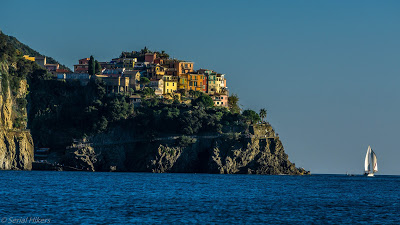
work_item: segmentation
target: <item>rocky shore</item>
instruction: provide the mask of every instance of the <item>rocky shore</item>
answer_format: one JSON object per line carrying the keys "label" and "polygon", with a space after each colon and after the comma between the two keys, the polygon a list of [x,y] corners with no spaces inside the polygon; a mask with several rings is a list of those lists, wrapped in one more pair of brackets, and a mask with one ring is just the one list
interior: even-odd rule
{"label": "rocky shore", "polygon": [[226,174],[277,174],[300,175],[309,174],[309,171],[299,168],[289,161],[279,137],[275,136],[269,125],[252,126],[250,134],[243,135],[238,133],[234,134],[214,134],[190,136],[174,136],[159,138],[152,141],[133,138],[129,131],[116,129],[109,133],[95,136],[90,139],[67,150],[60,162],[70,168],[87,171],[114,171],[168,173],[203,173]]}

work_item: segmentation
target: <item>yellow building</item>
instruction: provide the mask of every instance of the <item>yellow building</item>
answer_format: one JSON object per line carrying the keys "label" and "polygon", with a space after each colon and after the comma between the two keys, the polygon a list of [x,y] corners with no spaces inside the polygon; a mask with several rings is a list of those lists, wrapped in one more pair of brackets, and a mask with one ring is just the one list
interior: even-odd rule
{"label": "yellow building", "polygon": [[163,93],[165,94],[172,93],[176,92],[178,89],[178,80],[176,76],[168,75],[164,75],[163,77],[164,85],[164,89]]}
{"label": "yellow building", "polygon": [[153,79],[162,79],[162,78],[165,74],[166,68],[158,64],[154,65],[152,65],[147,69],[148,77],[151,77]]}
{"label": "yellow building", "polygon": [[30,57],[29,55],[24,55],[23,57],[27,60],[35,62],[33,61],[35,61],[35,57]]}
{"label": "yellow building", "polygon": [[189,90],[188,87],[188,74],[181,74],[179,75],[178,84],[178,90],[182,90],[181,89],[185,90]]}

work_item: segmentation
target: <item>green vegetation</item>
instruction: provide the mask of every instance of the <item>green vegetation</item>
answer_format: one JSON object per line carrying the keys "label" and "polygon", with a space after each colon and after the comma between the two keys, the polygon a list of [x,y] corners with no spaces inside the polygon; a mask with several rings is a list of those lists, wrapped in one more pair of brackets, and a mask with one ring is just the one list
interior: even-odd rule
{"label": "green vegetation", "polygon": [[264,118],[268,117],[267,116],[267,110],[265,108],[261,108],[263,109],[260,109],[259,115],[261,118],[262,123],[264,123]]}
{"label": "green vegetation", "polygon": [[142,91],[141,96],[145,98],[146,97],[155,97],[155,93],[153,89],[148,87],[145,87]]}
{"label": "green vegetation", "polygon": [[247,120],[251,121],[252,124],[256,123],[260,121],[260,117],[259,116],[255,111],[248,109],[249,110],[244,110],[242,114]]}
{"label": "green vegetation", "polygon": [[164,51],[158,52],[160,51],[153,51],[149,50],[146,46],[144,48],[139,51],[126,52],[122,52],[120,56],[120,58],[138,58],[136,59],[140,62],[143,62],[145,58],[145,54],[148,53],[156,53],[156,56],[163,59],[169,59],[169,54],[168,54]]}
{"label": "green vegetation", "polygon": [[[1,90],[3,97],[3,103],[8,108],[12,109],[10,115],[13,129],[25,129],[27,122],[26,114],[27,102],[25,95],[30,92],[25,90],[30,87],[26,83],[26,79],[32,77],[32,71],[42,70],[40,68],[36,63],[24,59],[20,50],[14,48],[14,46],[9,41],[9,37],[6,35],[0,32],[0,68]],[[4,100],[10,98],[10,102]],[[48,75],[42,75],[42,77],[47,77]],[[44,74],[48,72],[44,70]],[[20,87],[23,83],[24,87]]]}
{"label": "green vegetation", "polygon": [[91,54],[90,59],[88,63],[88,71],[89,75],[95,75],[96,73],[96,63],[93,56]]}
{"label": "green vegetation", "polygon": [[17,40],[15,37],[9,36],[2,34],[7,39],[5,40],[8,44],[9,42],[9,47],[19,50],[19,52],[23,55],[27,55],[35,57],[41,56],[46,57],[46,59],[47,63],[52,64],[60,64],[60,68],[63,69],[70,70],[69,68],[62,64],[61,64],[57,61],[51,57],[43,55]]}
{"label": "green vegetation", "polygon": [[194,107],[183,104],[168,104],[160,101],[160,100],[153,98],[154,99],[143,100],[141,106],[135,110],[135,115],[130,121],[129,126],[133,127],[145,133],[152,134],[170,133],[190,135],[205,132],[229,132],[236,129],[242,130],[245,125],[244,117],[240,114],[233,113],[225,108],[217,107]]}
{"label": "green vegetation", "polygon": [[139,82],[142,86],[143,84],[143,87],[151,82],[150,81],[147,77],[141,77]]}
{"label": "green vegetation", "polygon": [[200,94],[202,95],[196,98],[197,99],[192,100],[192,105],[196,106],[205,107],[212,107],[214,104],[214,102],[210,96],[203,93]]}
{"label": "green vegetation", "polygon": [[239,100],[238,96],[236,94],[232,94],[232,95],[228,97],[228,106],[230,110],[231,111],[235,113],[240,113],[241,110],[238,104]]}
{"label": "green vegetation", "polygon": [[192,138],[184,135],[182,136],[181,136],[176,140],[177,146],[182,147],[186,147],[192,144],[196,143],[197,140],[194,138]]}
{"label": "green vegetation", "polygon": [[39,146],[51,146],[53,140],[59,140],[60,136],[66,139],[65,142],[70,142],[72,138],[77,138],[105,131],[112,124],[128,118],[133,115],[133,107],[129,102],[128,97],[123,95],[107,96],[104,83],[100,79],[91,80],[84,89],[78,81],[72,81],[62,82],[55,80],[45,80],[35,78],[31,80],[31,93],[29,97],[30,102],[35,102],[31,106],[29,117],[29,126],[32,131],[33,138]]}
{"label": "green vegetation", "polygon": [[95,74],[100,74],[102,70],[102,68],[100,64],[96,59],[95,62]]}

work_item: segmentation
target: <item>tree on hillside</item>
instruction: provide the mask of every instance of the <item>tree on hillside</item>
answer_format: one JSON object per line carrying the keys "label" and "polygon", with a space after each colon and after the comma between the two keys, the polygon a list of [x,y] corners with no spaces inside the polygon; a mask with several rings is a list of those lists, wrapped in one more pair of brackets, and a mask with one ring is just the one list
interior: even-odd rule
{"label": "tree on hillside", "polygon": [[150,80],[146,77],[141,77],[139,83],[144,86],[143,87],[144,89],[145,85],[149,84],[150,82]]}
{"label": "tree on hillside", "polygon": [[93,56],[91,54],[90,59],[88,63],[88,71],[89,75],[95,75],[95,61]]}
{"label": "tree on hillside", "polygon": [[194,100],[192,100],[192,104],[196,106],[202,106],[207,108],[208,107],[212,107],[214,106],[214,102],[211,97],[205,94],[202,94],[202,95]]}
{"label": "tree on hillside", "polygon": [[235,94],[234,94],[228,97],[228,105],[231,112],[236,113],[240,113],[241,110],[238,104],[239,100],[238,96]]}
{"label": "tree on hillside", "polygon": [[144,49],[141,50],[142,55],[143,54],[147,53],[151,53],[145,45]]}
{"label": "tree on hillside", "polygon": [[260,121],[260,117],[259,116],[255,111],[248,109],[249,110],[244,110],[242,114],[244,117],[252,123],[256,123]]}
{"label": "tree on hillside", "polygon": [[262,124],[264,122],[264,118],[268,117],[267,116],[267,110],[265,108],[261,108],[263,109],[260,109],[259,115],[261,118]]}
{"label": "tree on hillside", "polygon": [[145,97],[151,97],[155,96],[155,93],[153,89],[148,87],[147,87],[143,89],[142,96]]}
{"label": "tree on hillside", "polygon": [[102,68],[100,64],[96,59],[95,62],[95,74],[100,74],[102,69]]}

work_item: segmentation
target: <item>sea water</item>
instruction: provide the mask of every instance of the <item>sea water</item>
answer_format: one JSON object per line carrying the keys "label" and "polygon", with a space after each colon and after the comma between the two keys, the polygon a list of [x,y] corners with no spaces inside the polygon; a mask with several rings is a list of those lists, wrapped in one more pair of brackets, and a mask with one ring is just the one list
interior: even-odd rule
{"label": "sea water", "polygon": [[400,176],[378,176],[371,178],[360,176],[329,175],[292,176],[191,174],[114,173],[88,172],[4,171],[0,171],[0,221],[5,224],[47,223],[56,224],[136,224],[196,223],[205,224],[221,223],[230,224],[375,224],[400,224]]}

